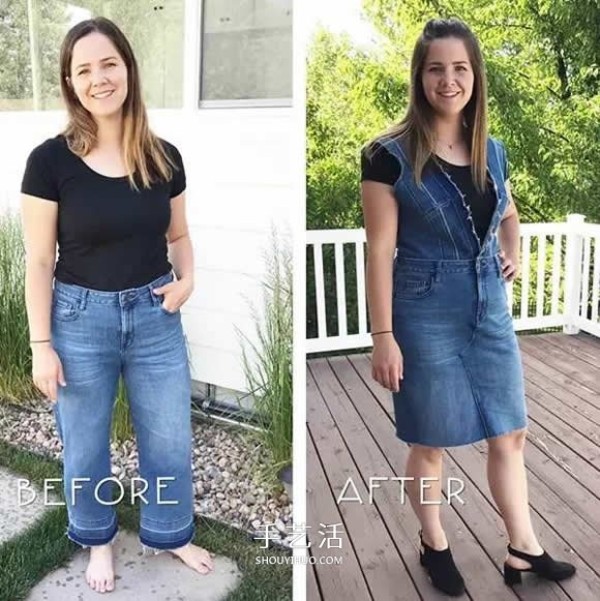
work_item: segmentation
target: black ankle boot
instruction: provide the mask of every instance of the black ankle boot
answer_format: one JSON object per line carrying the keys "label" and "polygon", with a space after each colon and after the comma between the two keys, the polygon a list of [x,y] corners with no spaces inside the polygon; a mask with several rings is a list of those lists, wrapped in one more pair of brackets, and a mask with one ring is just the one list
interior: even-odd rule
{"label": "black ankle boot", "polygon": [[574,565],[566,562],[556,561],[545,551],[540,555],[534,556],[515,549],[514,550],[509,543],[507,546],[509,554],[526,561],[530,563],[531,567],[523,569],[514,568],[506,562],[504,564],[504,582],[508,585],[512,585],[521,582],[521,572],[533,572],[546,579],[556,581],[562,580],[570,577],[575,573],[576,569]]}
{"label": "black ankle boot", "polygon": [[429,576],[434,587],[451,596],[460,596],[464,591],[464,581],[454,562],[449,546],[446,549],[439,551],[429,547],[423,540],[421,529],[419,533],[421,544],[424,550],[420,552],[420,562],[425,568]]}

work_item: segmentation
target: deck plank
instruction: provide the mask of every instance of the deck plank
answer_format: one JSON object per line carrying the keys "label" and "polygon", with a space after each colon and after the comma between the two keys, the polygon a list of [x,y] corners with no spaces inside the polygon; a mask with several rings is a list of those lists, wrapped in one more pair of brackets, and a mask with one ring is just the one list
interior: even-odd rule
{"label": "deck plank", "polygon": [[315,566],[309,563],[307,566],[307,583],[306,596],[307,600],[314,601],[322,601],[322,597],[319,590],[315,571]]}
{"label": "deck plank", "polygon": [[[461,495],[468,503],[442,504],[442,518],[457,562],[466,579],[467,597],[473,600],[574,601],[596,601],[600,596],[600,398],[600,341],[588,335],[547,334],[519,337],[523,360],[529,420],[528,441],[525,452],[532,520],[541,542],[550,554],[572,561],[579,568],[576,577],[556,584],[526,574],[523,584],[512,589],[502,583],[501,569],[507,549],[503,523],[490,493],[486,475],[487,447],[485,442],[447,449],[444,455],[444,479],[451,476],[465,481],[466,488]],[[347,526],[352,548],[347,549],[348,561],[357,572],[352,587],[342,586],[338,566],[307,566],[309,601],[415,599],[436,601],[447,598],[432,587],[418,561],[418,522],[405,497],[403,508],[399,483],[381,482],[370,504],[368,498],[369,477],[403,476],[409,448],[395,437],[392,396],[371,378],[370,357],[365,353],[308,360],[307,397],[309,513],[320,521],[337,520]],[[337,497],[350,476],[365,503],[335,502]]]}
{"label": "deck plank", "polygon": [[[344,390],[335,377],[326,359],[319,359],[311,362],[310,371],[320,390],[323,402],[314,404],[310,412],[309,427],[317,444],[333,492],[338,499],[344,491],[346,498],[360,496],[361,502],[340,499],[338,506],[369,587],[373,600],[401,599],[390,595],[390,591],[395,591],[399,578],[407,582],[402,594],[402,600],[418,601],[419,597],[406,572],[394,540],[382,522],[375,503],[369,503],[368,486],[368,474],[393,475],[372,439],[361,435],[365,426],[350,406]],[[389,504],[396,505],[400,500],[390,495]],[[348,489],[349,478],[353,484]],[[362,477],[366,473],[366,483]]]}
{"label": "deck plank", "polygon": [[596,342],[593,336],[566,336],[559,334],[551,333],[539,335],[540,340],[553,344],[557,347],[570,354],[575,355],[582,360],[596,367],[600,366],[600,343]]}
{"label": "deck plank", "polygon": [[540,359],[553,368],[577,381],[595,392],[600,393],[600,367],[596,367],[561,348],[544,340],[532,340],[533,336],[524,336],[519,338],[521,347]]}
{"label": "deck plank", "polygon": [[[526,384],[530,382],[541,388],[561,401],[564,405],[569,407],[585,417],[596,425],[600,426],[600,411],[595,404],[585,399],[585,390],[578,386],[574,391],[565,384],[556,382],[550,378],[545,368],[552,370],[538,360],[524,353],[522,353]],[[598,395],[598,402],[600,402],[600,395]],[[597,394],[592,392],[592,396]]]}
{"label": "deck plank", "polygon": [[[317,536],[321,523],[328,525],[341,523],[342,519],[319,458],[317,449],[310,434],[307,438],[307,538],[310,545],[310,554],[316,558],[315,569],[323,599],[335,599],[339,597],[350,601],[364,599],[365,601],[372,599],[356,555],[349,544],[343,545],[341,549],[326,549]],[[342,557],[342,563],[338,565],[328,565],[319,563],[319,559],[330,555]],[[307,384],[311,386],[310,377],[307,372]],[[313,389],[312,398],[313,402],[316,396]],[[313,382],[312,388],[317,389]],[[307,395],[310,404],[311,397]]]}

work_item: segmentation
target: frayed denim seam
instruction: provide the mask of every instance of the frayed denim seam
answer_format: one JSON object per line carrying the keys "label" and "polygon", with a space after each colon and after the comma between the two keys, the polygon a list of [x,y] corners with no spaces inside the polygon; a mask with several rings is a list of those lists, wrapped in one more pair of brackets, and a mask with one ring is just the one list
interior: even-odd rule
{"label": "frayed denim seam", "polygon": [[481,253],[483,246],[481,241],[477,233],[472,215],[472,211],[470,205],[467,204],[465,200],[466,196],[465,195],[456,184],[440,163],[437,160],[436,162],[442,172],[454,187],[459,194],[463,207],[467,213],[467,218],[471,226],[472,232],[477,242],[478,247],[479,251],[478,254]]}
{"label": "frayed denim seam", "polygon": [[[142,552],[144,556],[157,555],[164,553],[170,549],[160,549],[147,545],[140,541],[141,549],[142,547]],[[192,533],[188,541],[182,545],[173,548],[175,549],[183,547],[190,543],[194,537],[194,533]]]}
{"label": "frayed denim seam", "polygon": [[481,409],[480,404],[477,397],[477,394],[473,386],[473,381],[472,376],[470,372],[461,355],[459,355],[462,364],[468,379],[469,383],[477,410],[485,433],[485,437],[489,439],[490,435],[484,415]]}
{"label": "frayed denim seam", "polygon": [[80,546],[83,549],[89,548],[93,546],[100,546],[106,544],[114,545],[115,542],[120,531],[117,528],[117,530],[111,540],[110,540],[106,543],[100,543],[97,545],[91,545],[83,544],[71,537],[68,530],[68,526],[67,529],[65,533],[68,539]]}

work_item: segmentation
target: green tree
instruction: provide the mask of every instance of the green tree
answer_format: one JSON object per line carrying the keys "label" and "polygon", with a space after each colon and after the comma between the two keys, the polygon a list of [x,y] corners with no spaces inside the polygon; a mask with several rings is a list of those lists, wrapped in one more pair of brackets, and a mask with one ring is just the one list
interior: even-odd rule
{"label": "green tree", "polygon": [[309,228],[358,227],[362,222],[359,207],[360,147],[374,135],[403,116],[407,103],[410,57],[416,39],[428,18],[456,16],[466,21],[478,37],[485,57],[489,89],[489,132],[504,141],[508,149],[513,193],[524,222],[560,219],[570,212],[583,212],[591,222],[600,220],[598,201],[600,148],[599,36],[600,6],[596,0],[573,0],[567,3],[556,0],[496,0],[492,3],[481,3],[474,0],[364,0],[365,10],[382,38],[375,52],[355,48],[349,39],[322,31],[315,35],[309,51],[307,105],[307,223]]}

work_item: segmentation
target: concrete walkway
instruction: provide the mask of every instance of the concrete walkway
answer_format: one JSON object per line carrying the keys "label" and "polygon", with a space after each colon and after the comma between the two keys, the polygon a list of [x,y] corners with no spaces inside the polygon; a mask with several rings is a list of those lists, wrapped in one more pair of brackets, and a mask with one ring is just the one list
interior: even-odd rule
{"label": "concrete walkway", "polygon": [[113,592],[101,594],[90,589],[84,578],[90,550],[84,549],[77,552],[66,566],[55,571],[45,577],[32,591],[26,601],[84,601],[97,600],[101,595],[112,601],[132,601],[137,598],[146,601],[220,601],[239,584],[242,575],[233,561],[220,555],[213,559],[215,567],[209,575],[202,575],[188,568],[182,561],[168,553],[151,556],[143,556],[137,535],[120,530],[114,545],[116,581]]}
{"label": "concrete walkway", "polygon": [[[235,562],[224,556],[213,557],[214,571],[207,575],[202,575],[189,568],[180,560],[169,553],[154,555],[143,555],[138,535],[120,529],[114,544],[116,581],[114,591],[102,595],[113,601],[131,601],[136,598],[151,601],[220,601],[239,585],[242,575]],[[42,490],[32,487],[24,490],[21,498],[24,503],[32,497],[32,489],[36,494],[36,499],[29,505],[19,505],[18,490],[18,481],[21,476],[0,467],[0,544],[14,537],[34,524],[45,511],[52,510],[53,506],[45,506]],[[101,594],[90,589],[85,579],[89,549],[80,549],[66,565],[50,573],[31,590],[26,601],[80,601],[97,600]],[[49,495],[49,501],[56,501],[58,497]]]}
{"label": "concrete walkway", "polygon": [[[53,509],[53,507],[44,505],[43,493],[36,487],[27,488],[28,481],[24,484],[20,501],[19,498],[19,479],[27,479],[23,476],[17,475],[0,466],[0,544],[12,538],[30,526],[46,511]],[[32,491],[35,491],[36,498],[29,504],[25,504],[32,498]],[[49,501],[56,501],[56,495],[48,495]]]}

